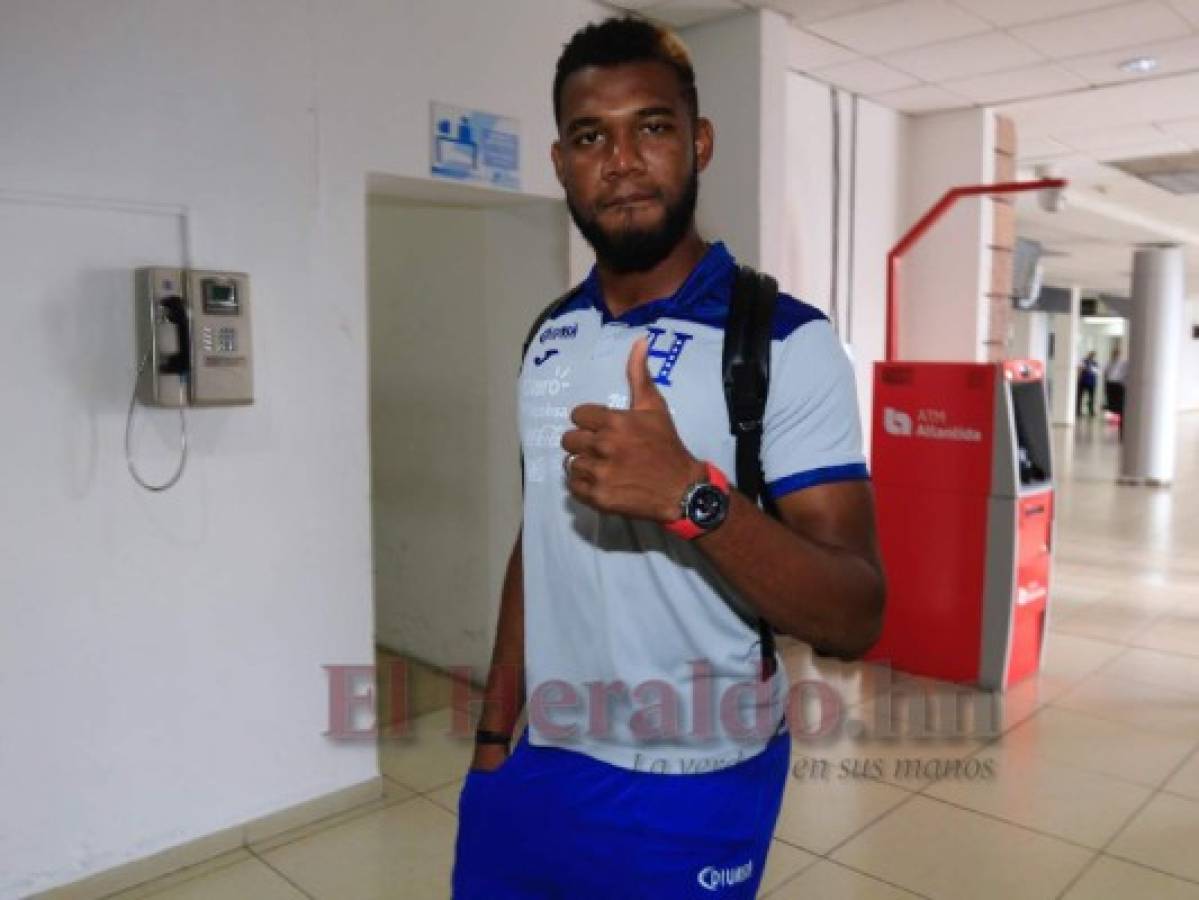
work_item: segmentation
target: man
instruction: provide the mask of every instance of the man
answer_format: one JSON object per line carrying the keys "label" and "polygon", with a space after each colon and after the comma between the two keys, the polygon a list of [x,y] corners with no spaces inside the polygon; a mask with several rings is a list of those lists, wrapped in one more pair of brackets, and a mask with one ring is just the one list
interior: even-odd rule
{"label": "man", "polygon": [[[453,892],[456,899],[753,897],[758,888],[789,765],[790,740],[783,719],[788,684],[782,666],[763,681],[757,618],[843,659],[858,656],[874,642],[880,629],[884,586],[875,538],[872,497],[862,453],[851,366],[827,320],[815,309],[781,295],[770,346],[772,371],[762,450],[763,467],[781,522],[724,483],[735,472],[734,447],[721,386],[721,348],[736,265],[722,243],[706,244],[693,223],[699,175],[713,156],[713,127],[699,115],[692,65],[675,35],[629,17],[586,27],[572,38],[558,62],[553,94],[559,136],[551,156],[575,223],[595,250],[597,262],[587,279],[537,332],[522,363],[519,398],[525,490],[522,529],[509,563],[475,754],[462,792]],[[529,723],[509,758],[507,744],[526,698]],[[508,689],[518,671],[519,696]]]}
{"label": "man", "polygon": [[1087,416],[1093,419],[1095,415],[1095,391],[1097,384],[1099,372],[1099,366],[1095,351],[1089,351],[1078,367],[1078,374],[1076,418],[1082,418],[1084,402],[1087,406]]}

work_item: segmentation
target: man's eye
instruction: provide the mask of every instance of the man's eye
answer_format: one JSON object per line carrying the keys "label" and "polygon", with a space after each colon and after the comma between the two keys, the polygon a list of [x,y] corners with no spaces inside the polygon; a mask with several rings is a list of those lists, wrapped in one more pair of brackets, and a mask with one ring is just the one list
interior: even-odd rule
{"label": "man's eye", "polygon": [[648,122],[643,125],[644,129],[651,134],[662,134],[671,130],[671,126],[668,122]]}
{"label": "man's eye", "polygon": [[574,143],[578,146],[587,146],[596,142],[600,136],[598,131],[584,131],[577,133],[574,139]]}

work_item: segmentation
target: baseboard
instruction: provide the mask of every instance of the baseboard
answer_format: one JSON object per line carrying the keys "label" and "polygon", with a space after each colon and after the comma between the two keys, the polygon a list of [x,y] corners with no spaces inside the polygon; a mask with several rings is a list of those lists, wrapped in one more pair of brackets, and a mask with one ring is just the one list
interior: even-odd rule
{"label": "baseboard", "polygon": [[27,900],[97,900],[164,876],[183,868],[199,864],[226,853],[276,836],[383,798],[385,781],[381,775],[368,780],[188,842],[141,859],[106,870],[76,882],[33,895]]}

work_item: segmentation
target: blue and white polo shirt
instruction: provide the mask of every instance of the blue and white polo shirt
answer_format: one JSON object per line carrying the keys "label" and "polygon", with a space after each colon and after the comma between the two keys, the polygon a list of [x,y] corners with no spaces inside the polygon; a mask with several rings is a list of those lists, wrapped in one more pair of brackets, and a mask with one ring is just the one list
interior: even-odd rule
{"label": "blue and white polo shirt", "polygon": [[[649,369],[668,404],[682,442],[696,458],[713,461],[735,484],[735,448],[722,387],[722,343],[737,265],[723,243],[714,243],[674,295],[648,302],[614,318],[607,309],[595,268],[569,302],[538,330],[523,360],[519,382],[519,424],[524,462],[523,551],[526,683],[530,744],[571,749],[620,767],[667,774],[700,774],[761,753],[784,715],[788,679],[779,656],[776,674],[766,683],[757,679],[760,650],[756,616],[695,545],[668,533],[658,523],[599,513],[574,499],[567,490],[560,442],[574,407],[585,402],[628,408],[627,359],[636,338],[649,336]],[[852,366],[828,320],[818,309],[780,293],[771,342],[771,380],[764,425],[762,461],[769,492],[776,498],[821,483],[866,478]]]}

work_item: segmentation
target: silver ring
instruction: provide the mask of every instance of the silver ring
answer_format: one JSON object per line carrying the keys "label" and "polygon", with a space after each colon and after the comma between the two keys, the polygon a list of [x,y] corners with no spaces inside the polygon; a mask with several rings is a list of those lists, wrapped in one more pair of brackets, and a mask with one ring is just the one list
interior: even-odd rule
{"label": "silver ring", "polygon": [[563,460],[563,468],[568,478],[571,476],[571,465],[578,455],[575,453],[568,453]]}

